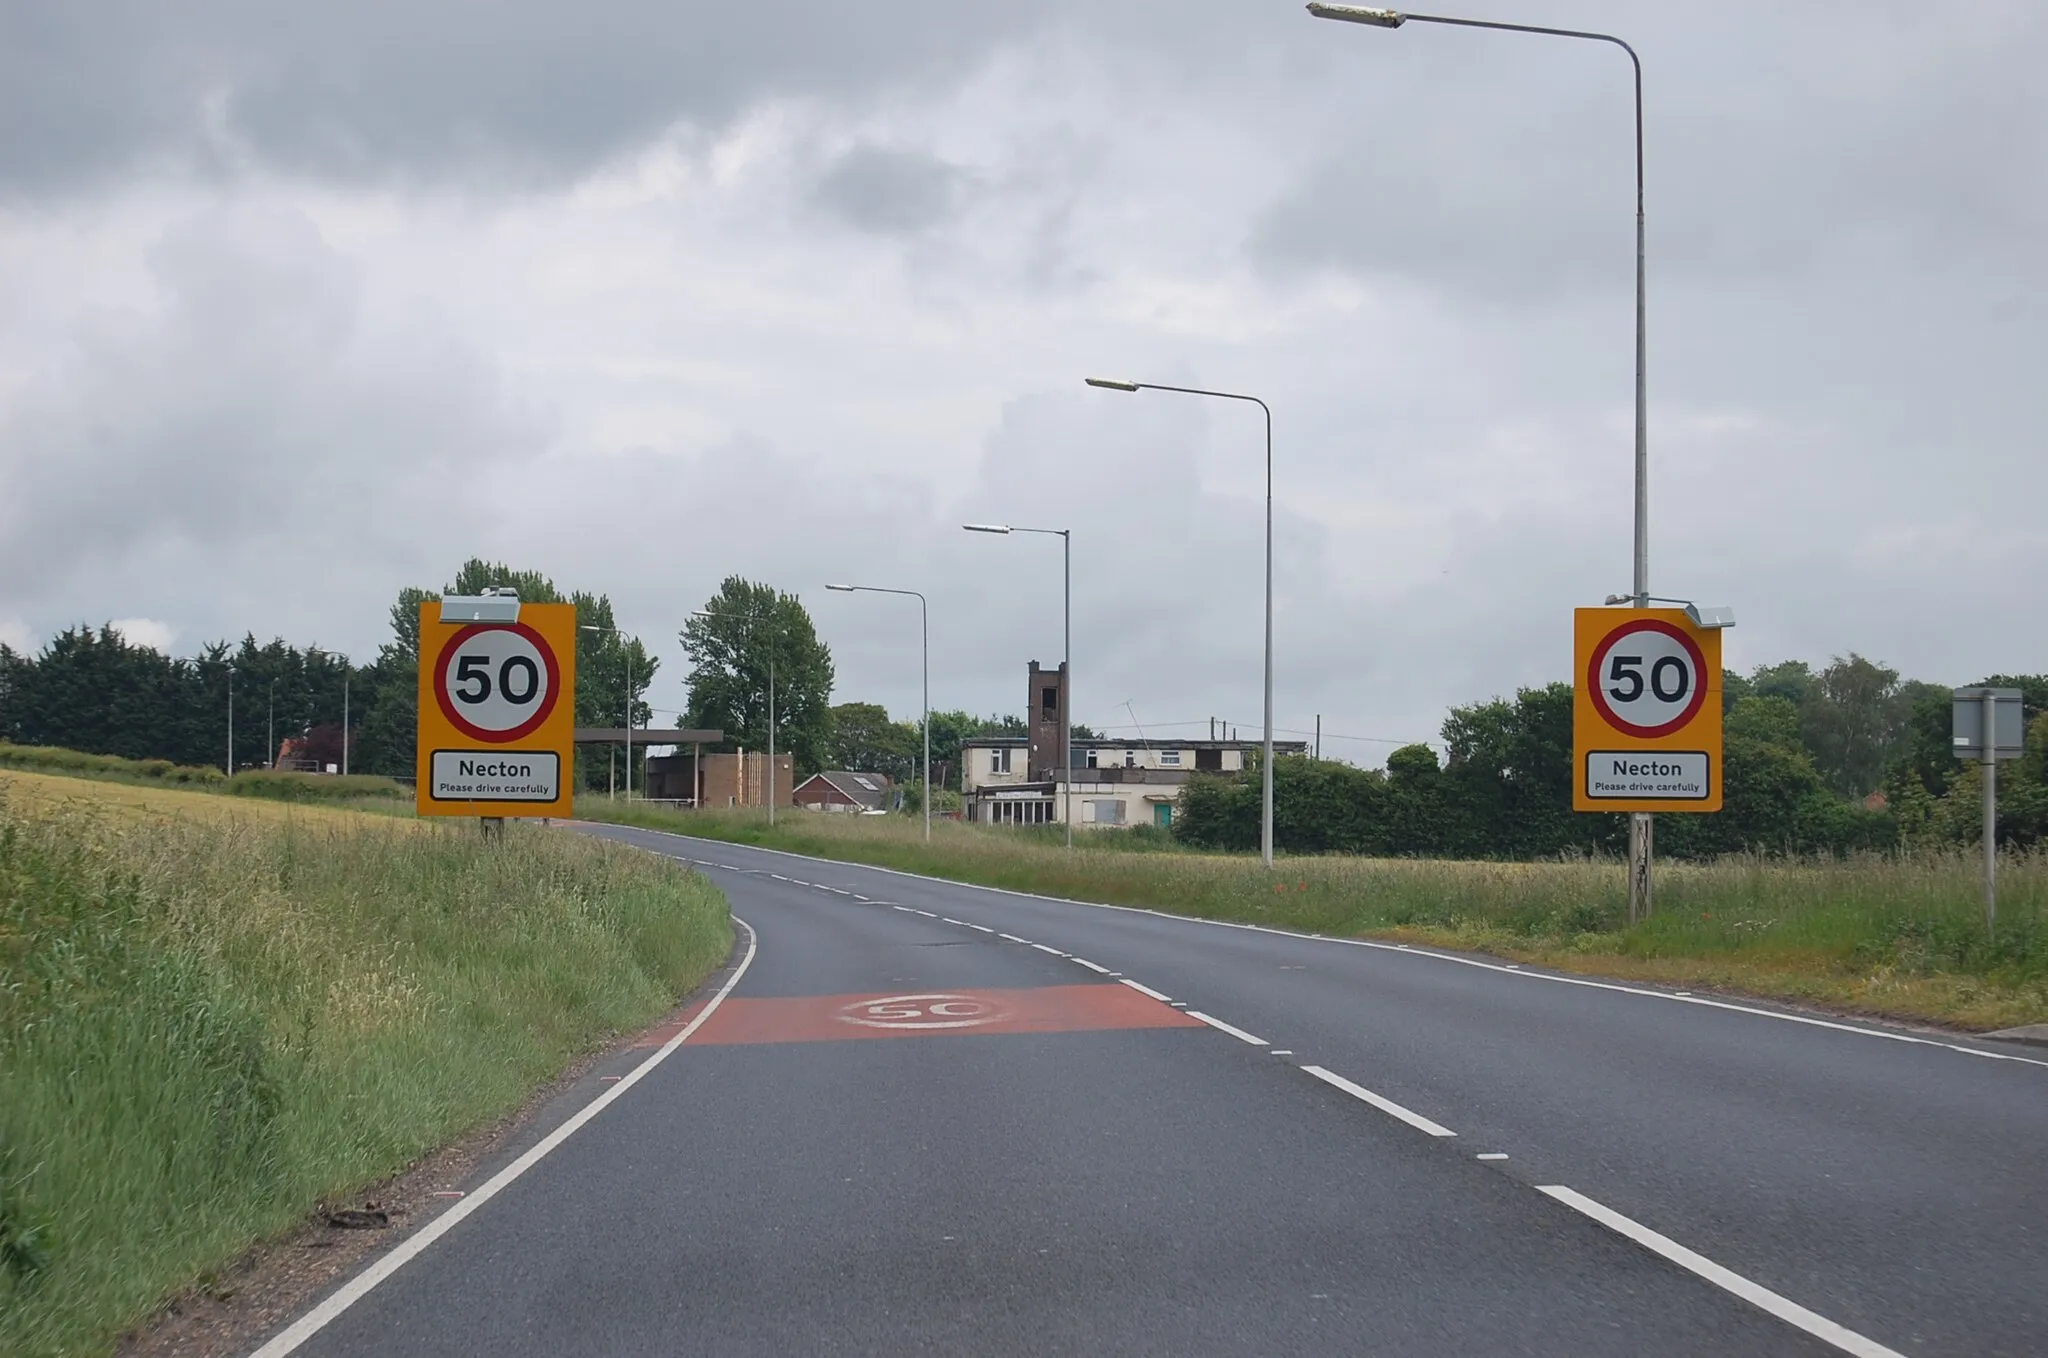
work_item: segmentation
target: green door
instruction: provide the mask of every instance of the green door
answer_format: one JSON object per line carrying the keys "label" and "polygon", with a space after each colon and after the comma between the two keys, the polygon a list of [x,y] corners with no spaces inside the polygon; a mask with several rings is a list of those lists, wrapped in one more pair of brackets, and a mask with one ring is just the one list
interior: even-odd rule
{"label": "green door", "polygon": [[1157,803],[1154,808],[1154,824],[1161,828],[1170,828],[1172,813],[1172,805],[1168,803]]}

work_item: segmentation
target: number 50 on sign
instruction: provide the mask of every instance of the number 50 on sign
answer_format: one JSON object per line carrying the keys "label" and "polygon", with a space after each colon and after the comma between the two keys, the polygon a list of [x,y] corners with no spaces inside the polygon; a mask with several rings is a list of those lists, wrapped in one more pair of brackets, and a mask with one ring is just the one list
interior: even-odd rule
{"label": "number 50 on sign", "polygon": [[1581,811],[1719,811],[1722,806],[1722,676],[1720,630],[1700,627],[1682,610],[1585,608],[1575,614],[1574,809]]}

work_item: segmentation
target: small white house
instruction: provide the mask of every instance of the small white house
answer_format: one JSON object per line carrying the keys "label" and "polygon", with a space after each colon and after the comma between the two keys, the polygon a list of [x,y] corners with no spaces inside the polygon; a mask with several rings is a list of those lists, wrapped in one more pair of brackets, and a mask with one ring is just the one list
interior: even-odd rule
{"label": "small white house", "polygon": [[[1195,772],[1234,773],[1246,768],[1248,753],[1262,748],[1258,740],[1074,740],[1071,799],[1075,824],[1107,828],[1137,825],[1170,826],[1182,787]],[[962,784],[966,820],[991,824],[1047,824],[1064,822],[1068,802],[1059,768],[1046,770],[1050,777],[1031,778],[1029,738],[1022,736],[974,737],[962,742]],[[1275,742],[1276,755],[1305,753],[1305,741]]]}

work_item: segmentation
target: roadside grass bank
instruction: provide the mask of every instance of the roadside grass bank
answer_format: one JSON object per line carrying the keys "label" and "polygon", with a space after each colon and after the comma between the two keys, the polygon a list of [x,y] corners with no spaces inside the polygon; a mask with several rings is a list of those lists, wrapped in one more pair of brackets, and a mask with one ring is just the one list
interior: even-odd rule
{"label": "roadside grass bank", "polygon": [[1659,863],[1653,917],[1629,928],[1623,868],[1611,859],[1521,863],[1283,856],[1269,874],[1255,857],[1166,850],[1151,844],[1109,846],[1087,835],[1070,851],[1045,834],[935,821],[929,846],[916,819],[784,812],[771,832],[761,811],[682,812],[590,800],[578,813],[596,819],[905,870],[975,884],[1335,935],[1384,938],[1481,952],[1584,974],[1711,988],[1985,1030],[2048,1020],[2048,854],[2011,854],[2000,863],[1998,929],[1986,934],[1977,856],[1955,852],[1799,860],[1741,855],[1706,863]]}
{"label": "roadside grass bank", "polygon": [[169,1294],[213,1276],[248,1246],[503,1114],[577,1056],[657,1018],[728,955],[732,931],[722,895],[669,860],[599,841],[511,825],[500,842],[486,844],[473,827],[0,771],[0,1352],[15,1358],[102,1353]]}
{"label": "roadside grass bank", "polygon": [[230,779],[220,768],[177,765],[164,760],[137,760],[48,746],[22,746],[0,741],[0,768],[143,786],[163,786],[273,800],[323,803],[410,814],[414,802],[411,789],[391,778],[365,775],[338,776],[269,769],[243,770]]}

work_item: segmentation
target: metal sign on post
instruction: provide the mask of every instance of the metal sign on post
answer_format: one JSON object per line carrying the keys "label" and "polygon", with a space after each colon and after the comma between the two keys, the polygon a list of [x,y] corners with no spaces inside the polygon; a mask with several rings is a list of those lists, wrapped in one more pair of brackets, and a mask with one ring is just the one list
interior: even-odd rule
{"label": "metal sign on post", "polygon": [[1699,625],[1686,609],[1581,608],[1575,611],[1574,807],[1575,811],[1714,812],[1722,808],[1721,628]]}
{"label": "metal sign on post", "polygon": [[416,807],[419,815],[477,816],[489,823],[507,817],[568,816],[573,810],[575,611],[573,604],[524,604],[505,594],[427,601],[421,604],[416,781]]}
{"label": "metal sign on post", "polygon": [[1952,750],[1958,758],[1979,760],[1982,766],[1983,792],[1983,874],[1987,930],[1995,928],[1997,843],[1996,804],[1996,761],[2017,758],[2023,753],[2025,735],[2023,695],[2017,688],[1966,687],[1952,690]]}

